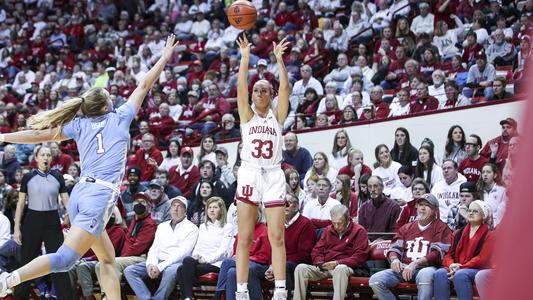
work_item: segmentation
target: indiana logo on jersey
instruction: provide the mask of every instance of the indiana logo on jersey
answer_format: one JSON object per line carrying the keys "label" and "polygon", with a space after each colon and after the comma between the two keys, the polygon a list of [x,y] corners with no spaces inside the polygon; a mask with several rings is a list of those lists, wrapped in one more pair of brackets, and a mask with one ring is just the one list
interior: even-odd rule
{"label": "indiana logo on jersey", "polygon": [[249,128],[249,132],[248,133],[249,135],[256,134],[266,134],[273,135],[277,136],[277,132],[276,129],[268,126],[253,126]]}
{"label": "indiana logo on jersey", "polygon": [[241,189],[240,197],[248,201],[251,201],[250,197],[253,195],[253,187],[249,185],[244,185],[246,186],[242,186],[242,191]]}
{"label": "indiana logo on jersey", "polygon": [[406,244],[407,251],[406,252],[406,256],[413,260],[413,261],[426,256],[428,252],[429,248],[430,242],[426,240],[423,240],[423,237],[418,237],[413,240],[407,241]]}

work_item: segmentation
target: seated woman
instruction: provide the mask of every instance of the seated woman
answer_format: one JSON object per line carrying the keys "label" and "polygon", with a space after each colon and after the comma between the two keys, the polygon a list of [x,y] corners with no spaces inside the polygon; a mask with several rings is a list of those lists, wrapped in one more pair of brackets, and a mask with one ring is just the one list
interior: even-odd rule
{"label": "seated woman", "polygon": [[[249,254],[249,269],[248,288],[250,299],[263,299],[261,284],[261,280],[265,279],[265,273],[268,269],[270,264],[271,250],[270,244],[268,238],[268,234],[267,227],[264,221],[261,207],[260,205],[257,217],[257,222],[255,226],[254,233]],[[213,300],[219,300],[224,293],[226,300],[235,300],[237,288],[236,269],[236,257],[234,256],[231,258],[224,259],[220,268],[218,279]],[[238,235],[235,241],[234,248],[237,246]]]}
{"label": "seated woman", "polygon": [[492,213],[489,205],[485,202],[481,200],[476,200],[470,204],[468,212],[468,224],[464,229],[460,229],[454,232],[450,250],[443,259],[443,268],[441,268],[434,273],[434,294],[436,300],[446,299],[450,299],[450,282],[454,282],[453,283],[458,299],[473,299],[473,288],[472,284],[478,271],[490,267],[490,257],[492,249],[492,234],[489,226]]}
{"label": "seated woman", "polygon": [[227,213],[225,204],[222,198],[218,197],[212,197],[207,200],[205,207],[206,221],[200,225],[198,239],[191,256],[184,257],[183,263],[177,270],[177,280],[180,288],[182,299],[192,299],[194,282],[199,276],[212,272],[219,272],[223,260],[228,257],[231,250],[231,243],[233,240],[233,224],[225,222]]}

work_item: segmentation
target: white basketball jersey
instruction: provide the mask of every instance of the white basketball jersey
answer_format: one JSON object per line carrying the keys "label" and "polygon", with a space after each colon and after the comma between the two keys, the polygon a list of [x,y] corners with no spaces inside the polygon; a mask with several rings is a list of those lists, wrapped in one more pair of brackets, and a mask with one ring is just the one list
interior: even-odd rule
{"label": "white basketball jersey", "polygon": [[282,144],[283,146],[282,128],[275,117],[271,109],[270,109],[266,118],[261,118],[254,110],[254,114],[251,120],[246,123],[241,125],[242,143],[243,147],[240,156],[243,161],[253,165],[262,166],[269,166],[280,165],[282,160]]}

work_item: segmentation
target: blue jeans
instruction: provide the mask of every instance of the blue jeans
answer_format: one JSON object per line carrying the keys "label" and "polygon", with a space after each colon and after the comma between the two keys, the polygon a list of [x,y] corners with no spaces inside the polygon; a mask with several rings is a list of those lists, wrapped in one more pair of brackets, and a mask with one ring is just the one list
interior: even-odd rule
{"label": "blue jeans", "polygon": [[161,272],[161,281],[157,290],[152,297],[150,290],[147,287],[143,280],[148,277],[146,265],[146,262],[141,262],[127,267],[124,271],[124,275],[128,283],[139,299],[144,300],[152,299],[157,300],[164,300],[168,298],[177,285],[176,273],[178,268],[181,264],[181,262],[169,265],[166,269]]}
{"label": "blue jeans", "polygon": [[21,255],[20,251],[22,247],[16,243],[14,239],[10,239],[3,244],[0,248],[0,271],[3,272],[10,271],[8,266],[14,267],[20,264],[21,259]]}
{"label": "blue jeans", "polygon": [[494,269],[486,269],[484,270],[480,270],[475,276],[475,282],[476,286],[480,299],[487,299],[488,297],[488,292],[489,286],[493,281],[494,273]]}
{"label": "blue jeans", "polygon": [[[453,278],[453,284],[457,294],[459,300],[469,300],[473,298],[473,281],[476,274],[479,270],[477,269],[459,269],[455,274]],[[448,278],[448,270],[444,268],[441,268],[434,273],[434,287],[435,299],[438,300],[450,299],[450,281]]]}
{"label": "blue jeans", "polygon": [[[376,296],[381,300],[396,300],[395,295],[389,290],[405,281],[401,273],[397,273],[390,269],[387,270],[381,271],[371,276],[369,280],[369,284]],[[424,267],[426,268],[416,269],[413,273],[418,290],[418,300],[431,300],[433,293],[433,274],[437,268],[434,267]]]}
{"label": "blue jeans", "polygon": [[[216,291],[225,291],[226,297],[227,300],[235,300],[235,294],[237,285],[236,276],[236,262],[234,258],[230,258],[224,260],[220,268],[216,289]],[[248,291],[249,291],[250,299],[263,299],[261,284],[261,280],[264,280],[264,275],[269,266],[250,261],[249,264]]]}
{"label": "blue jeans", "polygon": [[217,123],[216,123],[212,121],[208,121],[204,122],[198,122],[191,125],[188,127],[194,130],[198,130],[203,134],[209,134],[211,130],[217,126]]}

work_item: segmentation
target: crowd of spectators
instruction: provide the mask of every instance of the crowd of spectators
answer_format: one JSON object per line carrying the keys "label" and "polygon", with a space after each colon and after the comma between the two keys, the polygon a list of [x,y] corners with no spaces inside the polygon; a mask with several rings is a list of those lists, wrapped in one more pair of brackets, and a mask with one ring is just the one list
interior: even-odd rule
{"label": "crowd of spectators", "polygon": [[[435,148],[431,136],[420,145],[412,145],[408,129],[397,128],[392,147],[382,144],[375,146],[376,165],[370,167],[345,130],[336,132],[332,148],[313,153],[298,143],[298,131],[308,128],[387,118],[511,98],[524,81],[524,69],[530,54],[530,35],[533,1],[464,0],[412,1],[287,1],[252,1],[258,9],[257,26],[248,33],[253,44],[249,79],[251,87],[256,80],[267,79],[276,87],[278,72],[270,44],[288,36],[292,43],[284,58],[292,85],[290,116],[284,126],[286,133],[283,165],[287,181],[287,248],[289,288],[295,290],[295,297],[305,297],[307,280],[333,276],[335,297],[344,298],[348,275],[367,276],[368,232],[397,232],[387,256],[394,272],[406,266],[418,271],[394,277],[383,273],[371,280],[373,291],[386,298],[388,288],[399,282],[415,280],[424,286],[434,272],[438,291],[446,291],[441,265],[449,272],[473,278],[472,272],[458,272],[464,264],[475,270],[494,267],[486,259],[467,264],[473,257],[461,233],[450,234],[452,230],[480,228],[487,248],[487,230],[496,228],[504,215],[519,139],[516,120],[508,118],[501,121],[502,134],[484,144],[476,133],[467,133],[458,125],[450,127],[444,151]],[[215,298],[225,292],[229,300],[236,286],[232,244],[236,233],[236,210],[233,201],[240,158],[216,144],[220,140],[240,137],[236,100],[236,76],[240,62],[234,41],[241,32],[227,24],[224,1],[205,1],[6,1],[0,3],[0,133],[26,129],[26,119],[41,110],[52,109],[90,87],[106,87],[116,108],[123,104],[145,73],[159,57],[168,33],[175,33],[182,42],[132,125],[128,167],[117,210],[106,229],[115,244],[118,269],[139,297],[151,297],[142,278],[163,278],[156,297],[167,297],[178,283],[186,297],[192,297],[191,268],[196,268],[196,275],[221,270]],[[12,228],[18,192],[25,174],[35,167],[32,145],[5,145],[0,156],[0,197],[2,209]],[[261,293],[256,282],[273,279],[264,219],[259,218],[250,259],[255,279],[250,281],[250,293]],[[63,174],[68,192],[81,176],[76,146],[73,142],[51,143],[51,168]],[[100,268],[93,254],[88,253],[70,274],[81,285],[84,298],[94,297],[91,274]],[[410,253],[400,245],[413,239],[438,245],[423,253]],[[434,224],[432,231],[450,231],[438,237],[412,235],[413,230]],[[15,246],[5,237],[0,258]],[[189,144],[199,140],[200,150],[195,154]],[[352,244],[337,243],[344,235],[353,240]],[[315,229],[323,233],[315,240],[310,238]],[[445,258],[446,244],[454,249]],[[0,260],[0,269],[9,267]],[[429,291],[420,289],[422,298]]]}

